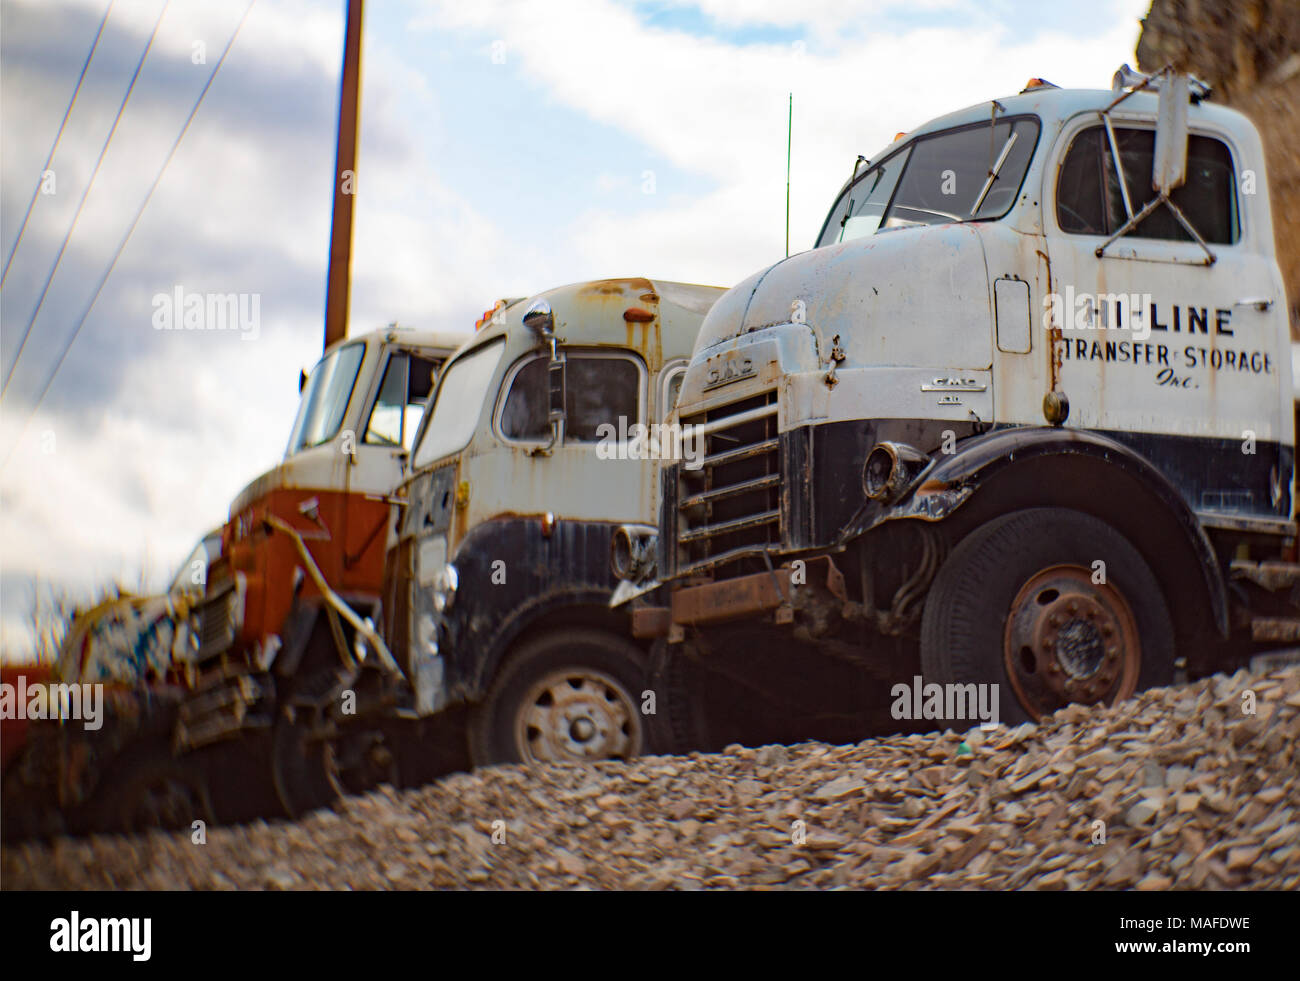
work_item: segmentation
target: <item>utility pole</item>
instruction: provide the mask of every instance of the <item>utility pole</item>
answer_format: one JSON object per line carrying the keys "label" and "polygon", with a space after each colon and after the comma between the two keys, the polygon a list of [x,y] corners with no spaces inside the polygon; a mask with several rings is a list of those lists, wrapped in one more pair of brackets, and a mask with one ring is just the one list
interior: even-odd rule
{"label": "utility pole", "polygon": [[356,186],[356,158],[359,118],[361,39],[363,0],[347,0],[344,53],[341,79],[334,179],[334,196],[327,285],[324,344],[325,348],[347,336],[349,304],[353,209]]}

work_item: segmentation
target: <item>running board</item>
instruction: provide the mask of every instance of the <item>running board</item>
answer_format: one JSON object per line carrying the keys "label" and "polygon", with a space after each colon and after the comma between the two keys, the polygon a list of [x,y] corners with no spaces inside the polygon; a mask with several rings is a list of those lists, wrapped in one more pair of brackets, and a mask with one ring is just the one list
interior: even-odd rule
{"label": "running board", "polygon": [[1230,566],[1231,575],[1233,579],[1247,580],[1269,591],[1276,591],[1300,584],[1300,564],[1275,561],[1256,562],[1245,560],[1234,560]]}
{"label": "running board", "polygon": [[1251,630],[1252,640],[1257,642],[1290,643],[1300,642],[1300,618],[1290,617],[1257,617],[1251,620]]}
{"label": "running board", "polygon": [[1279,669],[1293,665],[1300,664],[1300,648],[1289,648],[1256,655],[1249,660],[1249,668],[1252,673],[1259,674],[1266,674]]}

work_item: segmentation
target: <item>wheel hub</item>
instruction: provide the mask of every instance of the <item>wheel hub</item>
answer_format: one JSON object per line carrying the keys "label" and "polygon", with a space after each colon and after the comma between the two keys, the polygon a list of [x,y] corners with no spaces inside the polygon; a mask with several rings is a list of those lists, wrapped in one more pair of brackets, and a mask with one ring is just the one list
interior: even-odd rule
{"label": "wheel hub", "polygon": [[640,720],[630,697],[617,682],[602,673],[587,669],[573,669],[551,673],[534,685],[522,703],[516,726],[516,739],[522,758],[529,761],[587,761],[612,758],[628,758],[640,752],[641,738]]}
{"label": "wheel hub", "polygon": [[1004,663],[1015,692],[1026,711],[1038,719],[1072,702],[1094,704],[1128,697],[1135,691],[1141,664],[1141,647],[1136,622],[1128,602],[1114,584],[1093,582],[1092,572],[1081,567],[1061,565],[1044,569],[1029,579],[1013,601],[1005,632]]}
{"label": "wheel hub", "polygon": [[190,822],[199,809],[191,789],[177,778],[163,778],[145,788],[133,808],[134,824],[141,829],[158,828],[163,829],[179,827]]}

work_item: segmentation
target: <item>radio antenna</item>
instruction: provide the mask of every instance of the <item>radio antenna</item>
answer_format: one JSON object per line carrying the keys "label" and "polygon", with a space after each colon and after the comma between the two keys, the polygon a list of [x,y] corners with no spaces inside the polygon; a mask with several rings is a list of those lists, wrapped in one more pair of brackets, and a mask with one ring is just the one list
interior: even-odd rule
{"label": "radio antenna", "polygon": [[789,258],[789,229],[790,207],[790,184],[791,162],[792,122],[792,93],[790,93],[788,107],[787,157],[786,217],[785,226],[785,256]]}

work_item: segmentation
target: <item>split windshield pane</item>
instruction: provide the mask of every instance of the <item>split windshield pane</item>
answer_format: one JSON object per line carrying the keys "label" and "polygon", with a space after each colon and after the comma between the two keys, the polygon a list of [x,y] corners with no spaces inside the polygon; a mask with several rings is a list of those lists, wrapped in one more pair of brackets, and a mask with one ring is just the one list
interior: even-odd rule
{"label": "split windshield pane", "polygon": [[491,382],[504,349],[503,339],[473,351],[453,361],[446,370],[434,396],[435,402],[419,439],[414,458],[414,467],[423,467],[465,448],[473,434]]}
{"label": "split windshield pane", "polygon": [[340,347],[319,362],[310,375],[302,393],[298,415],[292,430],[286,457],[304,449],[322,444],[333,438],[341,426],[365,350],[363,342]]}
{"label": "split windshield pane", "polygon": [[922,137],[868,170],[840,197],[823,230],[818,247],[898,228],[1000,218],[1010,210],[1018,194],[1038,140],[1040,125],[1035,117],[999,121],[996,125],[978,124]]}

